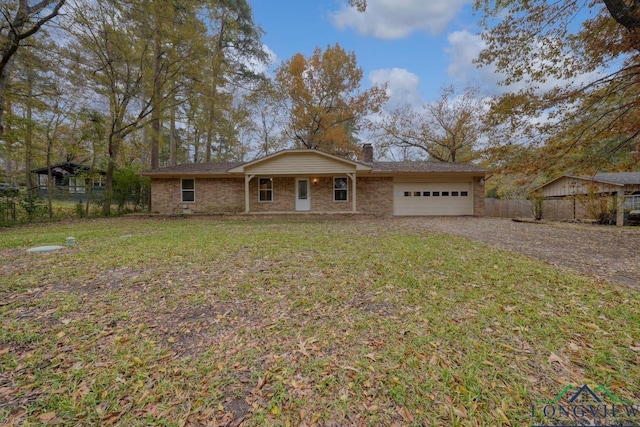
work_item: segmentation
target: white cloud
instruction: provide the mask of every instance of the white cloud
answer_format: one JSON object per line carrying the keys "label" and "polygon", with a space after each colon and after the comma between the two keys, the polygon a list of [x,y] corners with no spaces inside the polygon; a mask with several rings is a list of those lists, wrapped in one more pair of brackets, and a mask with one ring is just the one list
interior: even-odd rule
{"label": "white cloud", "polygon": [[472,34],[466,31],[456,31],[449,34],[447,38],[449,45],[445,50],[450,54],[451,61],[447,69],[449,76],[457,81],[477,84],[490,93],[494,94],[505,91],[505,87],[499,87],[498,83],[505,77],[495,71],[495,67],[491,66],[478,67],[473,61],[477,58],[481,50],[486,46],[480,35]]}
{"label": "white cloud", "polygon": [[381,69],[372,71],[369,75],[369,80],[374,84],[381,85],[387,83],[387,94],[389,98],[387,105],[390,108],[394,108],[408,105],[415,106],[422,105],[422,101],[420,93],[420,82],[418,76],[405,69],[395,68],[390,69]]}
{"label": "white cloud", "polygon": [[266,73],[274,66],[278,64],[280,60],[275,52],[268,47],[267,45],[263,45],[262,48],[266,52],[267,56],[267,63],[263,63],[255,60],[251,60],[246,64],[251,70],[257,73]]}
{"label": "white cloud", "polygon": [[471,3],[471,0],[368,0],[366,12],[362,13],[353,8],[345,7],[332,15],[333,22],[339,29],[354,28],[358,33],[382,39],[399,39],[407,37],[413,32],[420,31],[436,34],[442,33],[450,22],[456,17],[465,4]]}

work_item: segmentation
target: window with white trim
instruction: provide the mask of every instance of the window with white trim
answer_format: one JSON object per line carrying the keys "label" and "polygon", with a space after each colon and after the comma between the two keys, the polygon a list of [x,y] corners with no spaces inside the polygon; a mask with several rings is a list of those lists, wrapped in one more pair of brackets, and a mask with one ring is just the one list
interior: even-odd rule
{"label": "window with white trim", "polygon": [[181,202],[195,202],[195,179],[181,179]]}
{"label": "window with white trim", "polygon": [[348,179],[345,177],[334,178],[334,201],[348,201]]}
{"label": "window with white trim", "polygon": [[85,178],[80,177],[73,176],[69,177],[69,193],[74,194],[82,194],[86,193]]}
{"label": "window with white trim", "polygon": [[259,202],[273,202],[273,178],[259,178]]}

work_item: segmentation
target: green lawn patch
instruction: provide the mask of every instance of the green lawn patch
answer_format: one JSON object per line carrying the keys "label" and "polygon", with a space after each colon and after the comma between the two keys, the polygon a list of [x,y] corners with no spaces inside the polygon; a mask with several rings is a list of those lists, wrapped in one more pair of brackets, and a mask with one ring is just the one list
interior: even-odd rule
{"label": "green lawn patch", "polygon": [[[0,230],[0,423],[19,425],[238,425],[381,425],[516,426],[550,422],[540,410],[566,386],[604,386],[617,400],[636,403],[640,398],[640,300],[636,290],[569,274],[537,261],[449,235],[428,233],[415,219],[409,227],[403,220],[171,219],[124,218]],[[26,248],[42,245],[63,245],[68,235],[76,238],[76,246],[45,254],[27,254]]]}

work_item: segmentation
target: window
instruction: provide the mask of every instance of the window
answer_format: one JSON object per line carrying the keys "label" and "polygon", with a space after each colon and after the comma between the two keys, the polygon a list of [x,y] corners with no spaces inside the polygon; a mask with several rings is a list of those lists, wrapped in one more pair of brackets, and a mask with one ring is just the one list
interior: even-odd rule
{"label": "window", "polygon": [[421,196],[421,192],[420,191],[416,191],[415,193],[414,191],[414,195],[415,197],[419,197]]}
{"label": "window", "polygon": [[69,176],[69,193],[74,194],[82,194],[86,192],[85,183],[85,178],[71,176],[70,178]]}
{"label": "window", "polygon": [[411,197],[412,193],[407,191],[405,191],[404,194],[405,197]]}
{"label": "window", "polygon": [[459,192],[458,191],[454,191],[450,194],[454,197],[455,197],[459,196]]}
{"label": "window", "polygon": [[38,175],[39,187],[42,189],[46,189],[48,186],[48,175],[40,174]]}
{"label": "window", "polygon": [[431,195],[432,194],[428,191],[424,191],[426,192],[423,192],[423,196],[426,197],[430,197]]}
{"label": "window", "polygon": [[259,202],[273,202],[273,182],[272,178],[259,178]]}
{"label": "window", "polygon": [[460,194],[460,196],[465,197],[469,196],[468,195],[468,192],[466,191],[461,191]]}
{"label": "window", "polygon": [[440,196],[440,192],[436,191],[435,191],[431,194],[435,197],[439,197]]}
{"label": "window", "polygon": [[443,197],[447,197],[449,196],[449,192],[447,191],[443,191],[442,194]]}
{"label": "window", "polygon": [[93,187],[104,187],[105,183],[104,182],[104,177],[102,176],[98,176],[93,179]]}
{"label": "window", "polygon": [[181,179],[181,202],[195,202],[195,179]]}
{"label": "window", "polygon": [[334,178],[334,201],[348,201],[348,179],[345,177],[341,177],[339,178]]}

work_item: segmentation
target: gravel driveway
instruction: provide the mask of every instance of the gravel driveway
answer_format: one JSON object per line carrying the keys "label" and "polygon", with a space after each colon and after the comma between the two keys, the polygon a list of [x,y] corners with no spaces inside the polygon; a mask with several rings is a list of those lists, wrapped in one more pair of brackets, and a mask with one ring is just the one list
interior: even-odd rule
{"label": "gravel driveway", "polygon": [[630,227],[618,228],[614,226],[603,226],[587,224],[549,223],[540,224],[517,222],[508,219],[484,218],[441,217],[429,219],[424,223],[428,229],[461,236],[545,261],[555,266],[572,269],[599,279],[604,279],[631,286],[640,286],[640,227]]}

